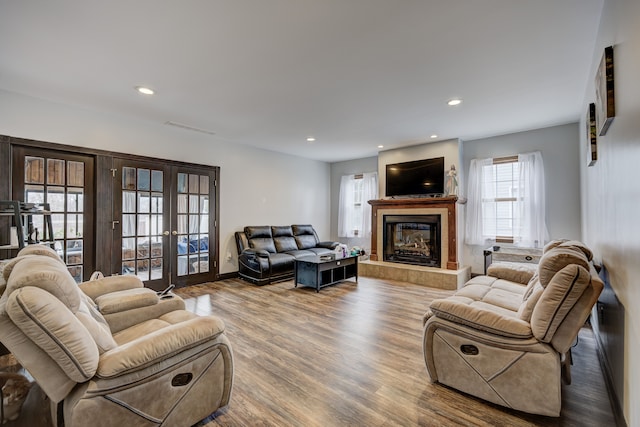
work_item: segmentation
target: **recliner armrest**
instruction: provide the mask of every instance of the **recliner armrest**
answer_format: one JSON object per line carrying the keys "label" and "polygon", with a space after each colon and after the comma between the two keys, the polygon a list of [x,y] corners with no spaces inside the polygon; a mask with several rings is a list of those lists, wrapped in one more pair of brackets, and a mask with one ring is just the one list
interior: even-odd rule
{"label": "recliner armrest", "polygon": [[323,242],[318,242],[315,247],[319,247],[333,250],[340,244],[339,242],[325,241]]}
{"label": "recliner armrest", "polygon": [[140,337],[105,353],[101,355],[96,375],[101,378],[112,378],[146,368],[178,353],[206,342],[215,338],[224,332],[224,324],[222,320],[213,316],[200,316],[164,328]]}
{"label": "recliner armrest", "polygon": [[82,291],[93,300],[102,295],[114,292],[132,289],[142,288],[145,286],[138,277],[133,275],[118,275],[116,276],[109,276],[81,283],[79,286]]}
{"label": "recliner armrest", "polygon": [[148,288],[140,288],[138,289],[132,289],[108,293],[100,296],[95,299],[99,311],[104,315],[135,309],[158,304],[159,300],[158,294],[154,291]]}
{"label": "recliner armrest", "polygon": [[526,339],[534,337],[529,323],[521,319],[501,313],[498,307],[493,311],[489,304],[483,303],[476,303],[472,305],[458,300],[454,298],[438,299],[433,301],[429,308],[436,317],[448,320],[455,323],[466,325],[475,329],[506,337]]}

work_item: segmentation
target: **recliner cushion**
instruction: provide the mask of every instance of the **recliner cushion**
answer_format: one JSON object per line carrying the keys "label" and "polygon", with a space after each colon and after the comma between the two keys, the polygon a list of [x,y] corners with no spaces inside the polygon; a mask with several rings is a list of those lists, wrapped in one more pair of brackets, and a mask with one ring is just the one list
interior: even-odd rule
{"label": "recliner cushion", "polygon": [[272,226],[272,231],[273,239],[275,246],[277,252],[285,252],[299,250],[295,240],[291,226]]}
{"label": "recliner cushion", "polygon": [[31,286],[43,289],[61,301],[74,313],[79,309],[81,291],[80,291],[77,284],[67,269],[65,265],[50,257],[33,255],[33,256],[26,257],[15,265],[7,281],[7,286],[6,290],[9,294],[19,288]]}
{"label": "recliner cushion", "polygon": [[591,276],[588,270],[579,265],[574,264],[568,265],[558,272],[548,284],[534,308],[531,317],[531,326],[534,336],[539,340],[546,343],[550,342],[559,326],[563,321],[576,302],[590,285],[591,281]]}
{"label": "recliner cushion", "polygon": [[79,320],[60,300],[43,289],[27,286],[16,290],[9,295],[6,307],[7,314],[20,330],[39,347],[49,355],[72,380],[79,383],[84,382],[93,377],[98,367],[99,355],[99,350],[92,336]]}
{"label": "recliner cushion", "polygon": [[575,240],[569,240],[571,241],[566,241],[557,246],[560,248],[566,248],[582,252],[586,257],[588,261],[591,261],[593,257],[592,251],[583,243],[579,241]]}
{"label": "recliner cushion", "polygon": [[557,247],[545,253],[540,259],[538,267],[538,277],[541,285],[546,288],[554,276],[558,272],[568,265],[576,264],[589,271],[589,264],[587,259],[582,252],[567,248]]}
{"label": "recliner cushion", "polygon": [[275,253],[270,255],[269,259],[271,270],[271,276],[289,272],[293,272],[293,267],[295,259],[292,255],[281,253]]}
{"label": "recliner cushion", "polygon": [[259,250],[263,250],[272,253],[277,253],[274,243],[272,235],[270,226],[245,226],[245,232],[251,249]]}
{"label": "recliner cushion", "polygon": [[272,239],[260,238],[259,238],[249,240],[250,248],[256,250],[262,250],[271,253],[277,253],[274,243]]}
{"label": "recliner cushion", "polygon": [[310,225],[293,225],[292,227],[298,249],[303,249],[314,248],[318,242],[316,234],[312,226]]}

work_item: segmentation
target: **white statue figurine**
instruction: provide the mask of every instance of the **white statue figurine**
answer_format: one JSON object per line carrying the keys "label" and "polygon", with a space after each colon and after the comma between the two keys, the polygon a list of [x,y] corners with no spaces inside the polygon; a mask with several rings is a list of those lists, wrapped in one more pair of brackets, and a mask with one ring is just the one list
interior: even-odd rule
{"label": "white statue figurine", "polygon": [[450,169],[447,173],[448,176],[447,181],[446,191],[448,196],[456,196],[458,191],[457,172],[455,167],[456,166],[452,164]]}

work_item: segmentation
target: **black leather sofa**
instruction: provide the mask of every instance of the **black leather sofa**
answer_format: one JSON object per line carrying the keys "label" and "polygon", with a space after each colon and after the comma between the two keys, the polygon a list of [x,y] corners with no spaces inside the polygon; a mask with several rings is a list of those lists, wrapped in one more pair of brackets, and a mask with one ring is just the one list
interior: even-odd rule
{"label": "black leather sofa", "polygon": [[290,226],[246,226],[243,231],[236,232],[235,236],[238,252],[239,273],[240,277],[253,283],[261,285],[277,281],[285,280],[293,277],[294,267],[294,260],[301,257],[319,255],[332,252],[340,244],[336,242],[320,242],[316,233],[311,225],[292,225]]}

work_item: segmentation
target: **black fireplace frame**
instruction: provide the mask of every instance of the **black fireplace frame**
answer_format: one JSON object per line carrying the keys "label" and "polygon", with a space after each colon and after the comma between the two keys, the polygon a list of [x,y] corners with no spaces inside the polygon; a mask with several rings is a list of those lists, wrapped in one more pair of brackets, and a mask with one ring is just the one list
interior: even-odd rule
{"label": "black fireplace frame", "polygon": [[[442,220],[441,215],[435,214],[416,215],[416,214],[407,215],[399,214],[393,214],[389,215],[385,214],[383,217],[383,239],[382,243],[383,261],[390,262],[440,268],[441,268],[442,258]],[[429,225],[430,241],[430,256],[424,256],[408,254],[399,254],[394,249],[394,239],[389,240],[388,235],[393,233],[393,229],[395,225],[406,223],[424,224]]]}

